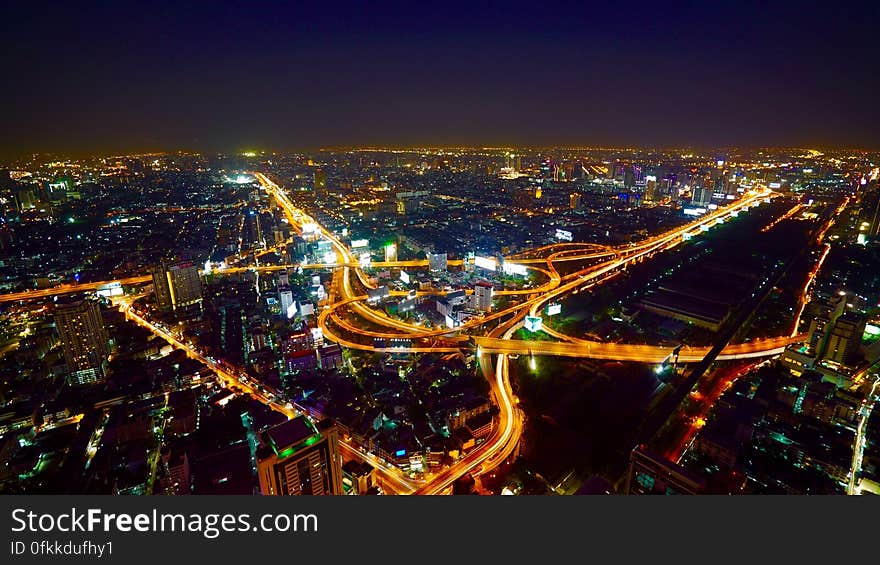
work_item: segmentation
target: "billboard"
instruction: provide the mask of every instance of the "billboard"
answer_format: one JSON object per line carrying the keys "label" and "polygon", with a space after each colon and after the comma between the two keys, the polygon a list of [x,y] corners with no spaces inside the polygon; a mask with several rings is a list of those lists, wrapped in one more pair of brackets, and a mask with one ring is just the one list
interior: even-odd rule
{"label": "billboard", "polygon": [[400,270],[400,280],[405,284],[410,284],[411,280],[410,276],[404,270]]}
{"label": "billboard", "polygon": [[524,326],[528,331],[532,332],[536,332],[541,331],[542,327],[542,317],[526,316],[524,322]]}
{"label": "billboard", "polygon": [[571,231],[564,230],[557,228],[555,232],[555,237],[560,240],[567,241],[572,241],[573,235]]}
{"label": "billboard", "polygon": [[546,312],[548,316],[553,316],[561,313],[562,306],[558,303],[554,303],[547,306]]}
{"label": "billboard", "polygon": [[506,274],[524,276],[528,275],[528,270],[526,266],[516,263],[504,262],[503,267],[503,272]]}
{"label": "billboard", "polygon": [[359,239],[357,240],[352,240],[351,243],[351,247],[352,249],[363,248],[369,247],[369,241],[366,239]]}
{"label": "billboard", "polygon": [[496,271],[497,267],[497,263],[495,259],[478,256],[474,256],[474,265],[481,268],[492,271]]}
{"label": "billboard", "polygon": [[684,215],[699,216],[707,212],[707,208],[698,207],[700,208],[684,208],[683,211]]}

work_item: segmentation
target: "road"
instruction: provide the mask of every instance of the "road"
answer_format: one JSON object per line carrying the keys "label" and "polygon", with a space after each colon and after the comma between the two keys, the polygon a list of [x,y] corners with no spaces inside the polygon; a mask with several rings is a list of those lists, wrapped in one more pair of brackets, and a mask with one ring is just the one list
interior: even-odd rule
{"label": "road", "polygon": [[853,495],[858,493],[856,487],[857,477],[861,471],[865,442],[865,428],[874,406],[876,389],[880,382],[880,378],[876,378],[873,383],[869,392],[866,396],[861,405],[859,411],[859,417],[853,449],[853,454],[850,472],[848,476],[847,495]]}

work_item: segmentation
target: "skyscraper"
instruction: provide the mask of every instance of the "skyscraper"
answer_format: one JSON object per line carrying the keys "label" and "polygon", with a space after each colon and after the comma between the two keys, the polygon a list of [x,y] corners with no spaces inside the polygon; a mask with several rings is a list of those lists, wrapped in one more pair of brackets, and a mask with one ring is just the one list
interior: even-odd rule
{"label": "skyscraper", "polygon": [[338,431],[331,422],[319,422],[320,430],[302,415],[263,432],[256,455],[259,481],[262,495],[343,495],[341,459],[338,444]]}
{"label": "skyscraper", "polygon": [[866,325],[866,321],[864,317],[855,312],[846,312],[835,321],[828,337],[827,345],[825,349],[824,358],[842,365],[849,365],[855,362]]}
{"label": "skyscraper", "polygon": [[151,270],[157,302],[161,309],[177,309],[195,304],[202,300],[201,279],[196,266],[188,262],[170,265],[163,262]]}
{"label": "skyscraper", "polygon": [[327,180],[326,173],[320,169],[315,169],[313,177],[313,189],[316,197],[321,197],[325,196],[326,192],[327,184]]}
{"label": "skyscraper", "polygon": [[70,374],[69,378],[72,383],[85,384],[96,382],[103,377],[104,364],[109,354],[109,338],[106,331],[98,302],[94,300],[80,298],[60,304],[56,307],[54,318],[61,342],[64,357]]}
{"label": "skyscraper", "polygon": [[570,193],[570,209],[575,210],[579,209],[581,205],[581,195],[578,193]]}
{"label": "skyscraper", "polygon": [[483,311],[490,311],[492,306],[493,286],[486,283],[478,282],[474,288],[474,304],[476,309]]}

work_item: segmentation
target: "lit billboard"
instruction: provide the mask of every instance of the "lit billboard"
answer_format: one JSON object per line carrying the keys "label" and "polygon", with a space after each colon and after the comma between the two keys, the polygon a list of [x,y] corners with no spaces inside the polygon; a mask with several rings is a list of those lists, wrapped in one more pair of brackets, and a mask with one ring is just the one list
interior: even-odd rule
{"label": "lit billboard", "polygon": [[503,266],[503,270],[505,274],[524,276],[528,275],[528,270],[526,266],[519,264],[507,262],[504,262]]}
{"label": "lit billboard", "polygon": [[478,256],[475,256],[473,261],[475,266],[488,270],[493,271],[497,271],[497,263],[495,259]]}
{"label": "lit billboard", "polygon": [[572,232],[565,230],[559,229],[557,228],[555,232],[555,237],[560,240],[567,241],[572,241],[573,237]]}
{"label": "lit billboard", "polygon": [[526,316],[524,321],[524,325],[527,330],[531,332],[536,332],[541,331],[542,327],[542,318],[533,316]]}

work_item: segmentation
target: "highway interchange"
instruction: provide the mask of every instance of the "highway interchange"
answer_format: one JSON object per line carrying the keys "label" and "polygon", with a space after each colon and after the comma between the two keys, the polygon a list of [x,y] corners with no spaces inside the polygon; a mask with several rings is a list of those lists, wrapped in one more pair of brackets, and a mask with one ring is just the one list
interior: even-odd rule
{"label": "highway interchange", "polygon": [[[294,266],[305,269],[334,269],[328,300],[323,303],[316,320],[326,339],[352,349],[389,353],[448,353],[474,349],[483,375],[490,384],[491,398],[500,411],[489,438],[449,467],[420,479],[413,478],[344,437],[342,451],[375,467],[384,490],[400,494],[440,494],[448,492],[455,481],[466,474],[479,475],[494,469],[513,453],[522,434],[524,418],[511,387],[509,372],[509,355],[547,355],[658,363],[670,357],[670,347],[590,341],[567,336],[545,326],[542,331],[558,341],[512,339],[527,315],[536,316],[548,304],[576,291],[588,290],[622,273],[628,266],[651,258],[654,254],[666,251],[718,224],[777,195],[766,187],[752,190],[738,200],[710,212],[690,222],[634,244],[612,247],[581,243],[559,243],[516,254],[503,260],[518,264],[545,280],[537,287],[495,291],[494,296],[511,296],[511,305],[468,320],[457,328],[428,328],[395,319],[371,307],[364,292],[377,286],[346,244],[291,201],[285,190],[262,173],[253,173],[264,190],[278,203],[294,230],[301,234],[305,227],[333,245],[336,262]],[[213,370],[222,381],[289,417],[308,411],[281,400],[280,394],[223,361],[205,356],[181,335],[151,322],[148,317],[132,308],[132,297],[116,299],[127,318],[146,328]],[[789,344],[803,340],[794,330],[791,334],[761,341],[728,345],[719,356],[720,360],[778,355]],[[137,285],[151,281],[150,275],[110,281],[69,285],[0,295],[0,302],[23,300],[104,288],[112,284]],[[281,270],[295,265],[230,266],[212,272],[224,274]],[[428,268],[428,260],[372,262],[370,268]],[[711,348],[681,348],[679,362],[699,362]],[[374,338],[407,339],[408,346],[375,347]],[[555,265],[561,262],[579,262],[580,269],[562,276]],[[353,316],[385,329],[372,331],[350,321]],[[417,293],[421,295],[443,295],[445,290]],[[391,291],[391,296],[402,296],[408,293]],[[448,261],[451,266],[462,265],[460,261]]]}

